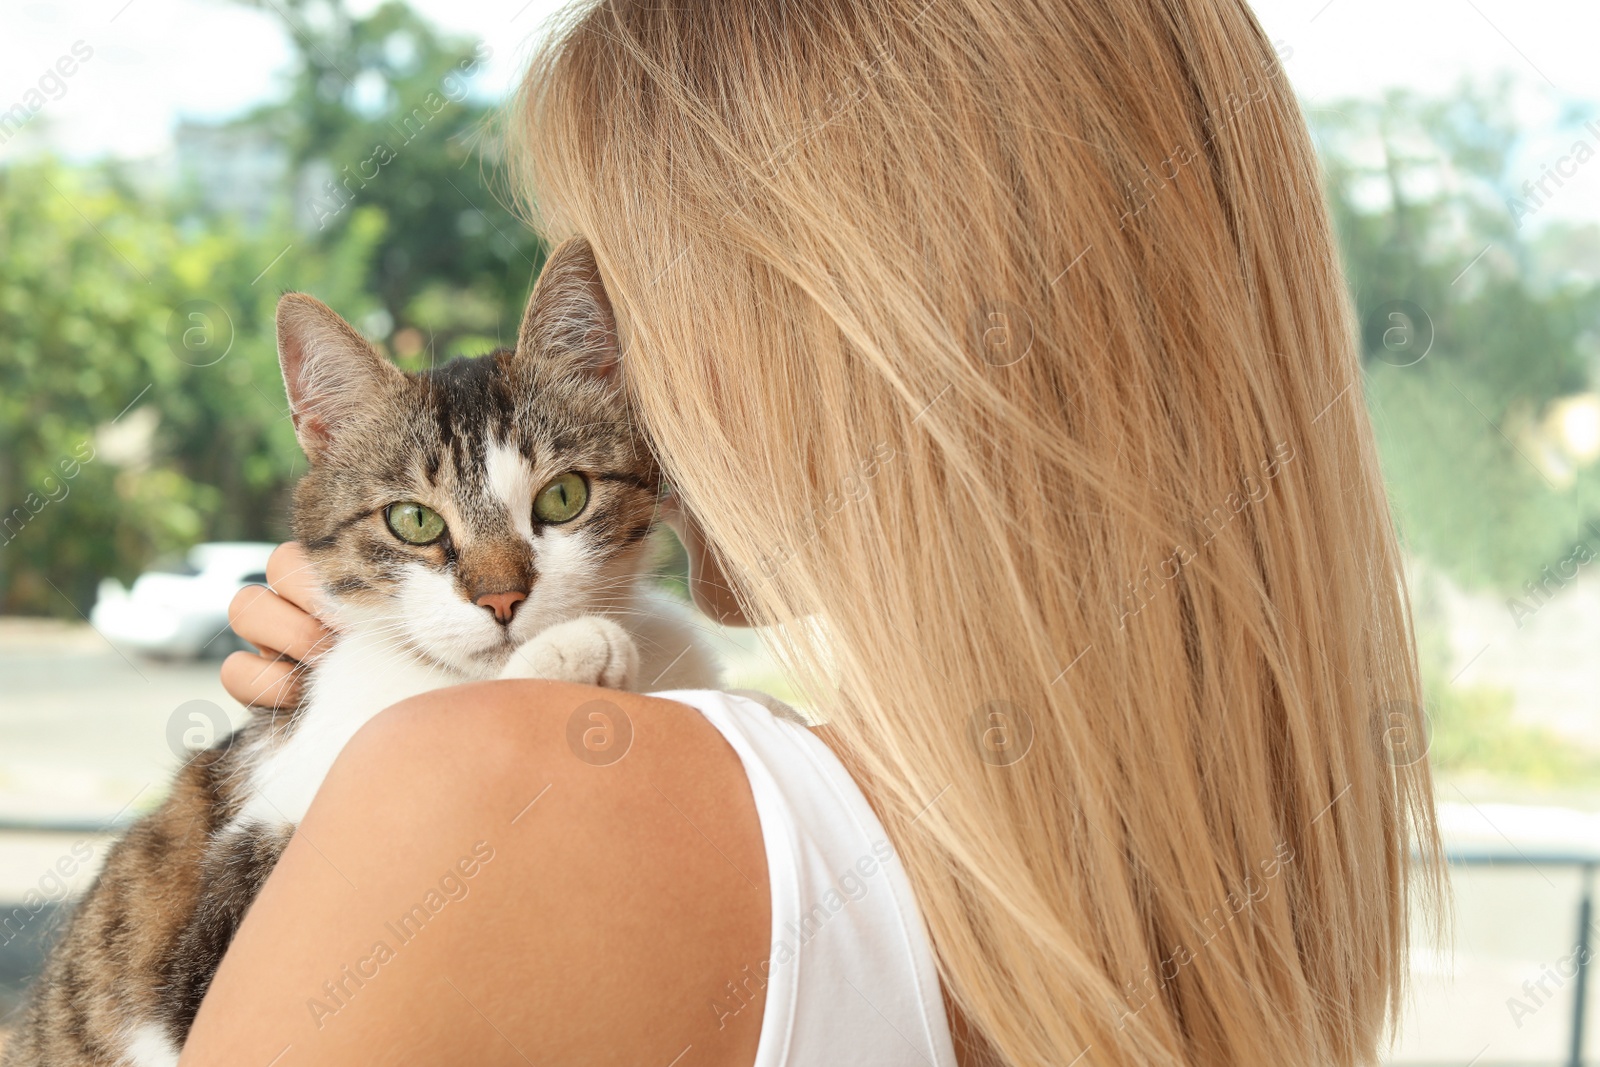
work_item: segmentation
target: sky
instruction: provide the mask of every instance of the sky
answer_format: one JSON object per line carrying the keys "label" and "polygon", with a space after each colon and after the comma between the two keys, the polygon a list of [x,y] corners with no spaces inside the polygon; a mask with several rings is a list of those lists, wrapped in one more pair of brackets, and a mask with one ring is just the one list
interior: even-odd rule
{"label": "sky", "polygon": [[[0,12],[0,113],[9,109],[45,78],[50,98],[33,120],[53,149],[70,158],[151,156],[166,148],[179,119],[224,119],[281,93],[291,52],[275,17],[222,0],[5,0]],[[1289,47],[1286,69],[1299,94],[1313,107],[1345,97],[1374,95],[1391,86],[1445,94],[1467,76],[1485,78],[1506,70],[1521,80],[1517,113],[1535,137],[1526,162],[1531,178],[1569,152],[1580,135],[1600,149],[1600,123],[1591,134],[1579,126],[1555,127],[1561,100],[1587,102],[1600,114],[1600,3],[1595,0],[1258,0],[1253,6],[1269,36]],[[413,0],[412,6],[448,28],[489,45],[493,53],[475,88],[487,97],[500,97],[514,83],[539,25],[563,4],[557,0]],[[1600,166],[1581,169],[1562,198],[1564,213],[1600,219]],[[75,73],[57,80],[50,73],[64,56]],[[0,147],[0,165],[23,141]],[[352,0],[357,11],[375,7],[378,0]],[[73,47],[93,53],[86,61],[76,62]]]}

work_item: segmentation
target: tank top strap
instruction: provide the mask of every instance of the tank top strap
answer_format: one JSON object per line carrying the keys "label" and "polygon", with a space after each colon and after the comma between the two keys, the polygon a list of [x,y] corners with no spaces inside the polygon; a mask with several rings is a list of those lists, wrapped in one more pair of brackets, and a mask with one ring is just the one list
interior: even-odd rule
{"label": "tank top strap", "polygon": [[772,898],[770,952],[747,966],[710,1000],[707,1009],[723,1025],[744,1010],[762,988],[766,996],[755,1067],[957,1067],[931,945],[908,878],[875,812],[836,755],[804,725],[770,711],[766,701],[714,690],[675,690],[652,694],[696,707],[738,754],[749,780],[764,840]]}

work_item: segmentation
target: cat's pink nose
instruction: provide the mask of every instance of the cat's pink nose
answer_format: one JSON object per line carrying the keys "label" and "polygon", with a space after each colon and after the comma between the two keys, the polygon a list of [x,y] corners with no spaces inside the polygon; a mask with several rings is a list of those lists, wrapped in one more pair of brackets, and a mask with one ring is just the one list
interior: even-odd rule
{"label": "cat's pink nose", "polygon": [[509,623],[513,617],[518,605],[527,598],[527,593],[520,591],[509,591],[498,593],[480,595],[473,603],[492,612],[498,622],[502,624]]}

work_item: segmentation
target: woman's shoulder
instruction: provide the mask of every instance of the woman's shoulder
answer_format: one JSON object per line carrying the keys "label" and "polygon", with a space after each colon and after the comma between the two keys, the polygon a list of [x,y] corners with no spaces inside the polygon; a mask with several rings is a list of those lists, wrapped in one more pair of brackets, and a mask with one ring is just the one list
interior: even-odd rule
{"label": "woman's shoulder", "polygon": [[551,682],[488,682],[425,694],[387,711],[362,730],[341,755],[237,936],[201,1009],[183,1063],[270,1061],[290,1045],[301,1063],[384,1062],[387,1058],[498,1063],[607,1061],[673,1063],[693,1047],[697,1064],[753,1064],[762,1012],[718,1013],[712,1007],[728,982],[767,951],[771,906],[761,826],[741,760],[701,713],[673,700]]}

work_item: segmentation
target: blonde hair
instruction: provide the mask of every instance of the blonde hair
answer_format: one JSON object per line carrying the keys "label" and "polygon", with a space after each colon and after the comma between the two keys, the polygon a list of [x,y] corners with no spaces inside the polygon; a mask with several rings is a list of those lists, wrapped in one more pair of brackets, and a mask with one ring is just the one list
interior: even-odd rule
{"label": "blonde hair", "polygon": [[519,103],[520,173],[548,237],[585,236],[616,308],[626,378],[661,463],[736,581],[748,615],[773,629],[788,667],[842,740],[912,877],[950,995],[996,1063],[1172,1064],[1371,1063],[1401,994],[1414,852],[1437,856],[1417,673],[1400,561],[1361,395],[1354,333],[1314,154],[1279,60],[1242,0],[734,0],[690,5],[604,0],[573,10],[536,54]]}

